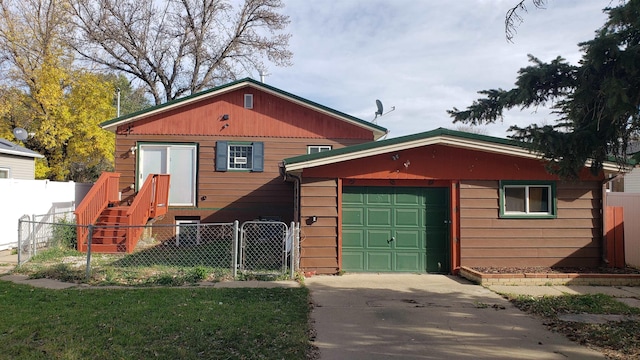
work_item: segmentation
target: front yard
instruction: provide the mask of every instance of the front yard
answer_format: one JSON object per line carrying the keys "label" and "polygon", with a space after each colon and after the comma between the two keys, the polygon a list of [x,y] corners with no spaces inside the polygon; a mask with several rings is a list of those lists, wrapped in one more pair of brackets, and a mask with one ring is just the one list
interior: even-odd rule
{"label": "front yard", "polygon": [[15,359],[215,359],[302,359],[310,357],[313,352],[309,339],[310,328],[309,321],[310,304],[307,288],[243,289],[221,289],[192,287],[182,288],[81,289],[59,290],[42,289],[0,281],[0,353],[3,357]]}
{"label": "front yard", "polygon": [[[593,295],[573,295],[537,297],[529,296],[507,296],[516,307],[523,311],[542,317],[545,325],[552,331],[560,333],[579,344],[593,348],[605,354],[607,358],[620,360],[635,359],[640,358],[640,309],[628,306],[607,295],[601,294]],[[620,321],[604,321],[592,322],[570,321],[562,316],[570,314],[620,315],[625,317]]]}
{"label": "front yard", "polygon": [[[157,247],[130,254],[92,254],[89,274],[87,278],[87,254],[71,249],[55,247],[41,251],[27,262],[15,268],[12,273],[26,275],[32,278],[49,278],[66,282],[81,283],[98,286],[180,286],[188,284],[195,284],[202,281],[216,282],[233,280],[230,255],[226,258],[220,256],[221,252],[210,244],[196,247],[175,248]],[[280,270],[259,271],[239,271],[236,280],[282,280],[291,278],[290,273]]]}

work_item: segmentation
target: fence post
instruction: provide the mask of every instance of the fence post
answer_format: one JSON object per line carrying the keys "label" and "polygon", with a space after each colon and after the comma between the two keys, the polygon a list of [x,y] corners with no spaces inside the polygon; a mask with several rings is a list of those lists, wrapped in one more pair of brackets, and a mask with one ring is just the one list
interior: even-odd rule
{"label": "fence post", "polygon": [[20,218],[18,222],[18,234],[17,238],[18,248],[17,254],[18,262],[18,266],[22,265],[21,264],[21,251],[22,247],[21,240],[21,230],[23,219],[22,219],[24,216]]}
{"label": "fence post", "polygon": [[292,221],[290,225],[291,246],[290,257],[290,275],[291,279],[295,279],[295,267],[294,263],[295,255],[295,222]]}
{"label": "fence post", "polygon": [[237,276],[238,262],[238,255],[239,227],[239,221],[235,220],[233,224],[233,229],[232,252],[232,275],[234,279],[235,280]]}
{"label": "fence post", "polygon": [[37,239],[36,229],[35,214],[32,214],[32,220],[33,220],[31,224],[32,228],[31,234],[32,242],[30,246],[30,250],[29,255],[30,258],[36,255],[36,237]]}
{"label": "fence post", "polygon": [[89,224],[91,225],[88,225],[87,248],[87,253],[86,274],[86,279],[87,281],[90,279],[91,265],[90,267],[91,257],[91,249],[93,230],[93,225]]}
{"label": "fence post", "polygon": [[300,228],[300,224],[298,221],[296,224],[296,230],[294,238],[294,244],[296,251],[296,255],[294,263],[295,265],[296,271],[300,271],[300,255],[301,251],[300,244],[300,235],[301,231]]}

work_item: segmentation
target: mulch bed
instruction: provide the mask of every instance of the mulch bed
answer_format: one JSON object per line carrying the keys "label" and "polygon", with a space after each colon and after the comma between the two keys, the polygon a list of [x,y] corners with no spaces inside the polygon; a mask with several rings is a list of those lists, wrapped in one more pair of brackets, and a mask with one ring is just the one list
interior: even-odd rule
{"label": "mulch bed", "polygon": [[572,267],[470,267],[475,271],[486,274],[520,274],[527,273],[550,274],[575,273],[582,274],[640,274],[640,269],[630,268],[631,267],[621,268],[614,268],[604,267],[594,268]]}

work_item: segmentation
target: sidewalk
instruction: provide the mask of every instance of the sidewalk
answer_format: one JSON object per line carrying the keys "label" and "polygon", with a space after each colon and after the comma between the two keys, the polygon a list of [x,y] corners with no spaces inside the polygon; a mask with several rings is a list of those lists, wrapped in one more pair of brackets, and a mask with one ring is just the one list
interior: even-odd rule
{"label": "sidewalk", "polygon": [[[607,294],[630,306],[636,307],[640,308],[640,287],[620,286],[596,286],[558,285],[550,286],[520,285],[516,286],[510,285],[491,285],[486,287],[497,294],[505,294],[539,296],[558,296],[566,294]],[[11,250],[2,250],[0,253],[0,274],[4,280],[27,284],[38,287],[53,288],[65,288],[77,286],[88,286],[79,284],[61,283],[59,281],[48,279],[28,279],[21,275],[3,276],[3,275],[11,272],[18,262],[18,258],[17,254],[12,254]],[[296,282],[290,281],[275,282],[253,281],[229,281],[231,282],[211,283],[201,283],[200,286],[225,287],[261,287],[284,286],[299,286]]]}
{"label": "sidewalk", "polygon": [[18,263],[18,254],[12,254],[12,250],[0,250],[0,275],[10,272]]}

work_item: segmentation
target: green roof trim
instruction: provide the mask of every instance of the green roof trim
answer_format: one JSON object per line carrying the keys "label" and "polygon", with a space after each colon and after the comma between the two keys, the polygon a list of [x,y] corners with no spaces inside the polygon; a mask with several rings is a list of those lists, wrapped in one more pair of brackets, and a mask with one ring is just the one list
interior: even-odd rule
{"label": "green roof trim", "polygon": [[369,142],[328,151],[311,154],[302,155],[284,159],[284,165],[304,162],[312,160],[327,158],[338,155],[343,155],[387,146],[394,145],[441,136],[450,136],[472,140],[487,142],[503,145],[514,146],[520,147],[526,149],[528,144],[519,141],[477,134],[451,130],[444,128],[440,128],[430,131],[389,139]]}
{"label": "green roof trim", "polygon": [[260,87],[279,94],[279,95],[293,99],[304,103],[310,106],[318,108],[331,113],[337,116],[342,117],[354,122],[387,134],[387,129],[378,125],[355,117],[320,104],[290,93],[250,78],[244,78],[219,86],[204,91],[148,108],[100,123],[99,127],[104,128],[117,123],[126,123],[128,119],[132,119],[153,111],[160,110],[163,108],[171,106],[226,89],[244,83],[249,83],[255,86]]}

